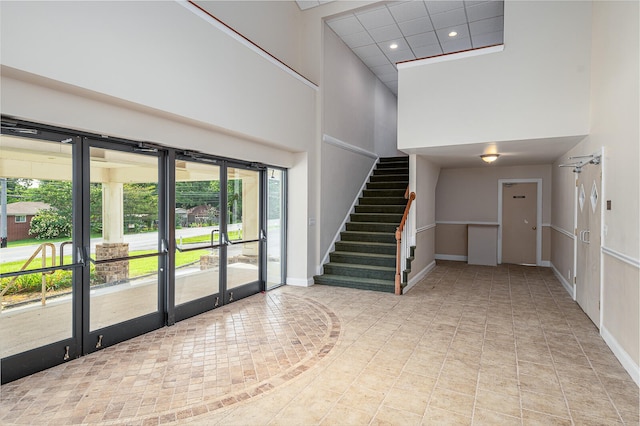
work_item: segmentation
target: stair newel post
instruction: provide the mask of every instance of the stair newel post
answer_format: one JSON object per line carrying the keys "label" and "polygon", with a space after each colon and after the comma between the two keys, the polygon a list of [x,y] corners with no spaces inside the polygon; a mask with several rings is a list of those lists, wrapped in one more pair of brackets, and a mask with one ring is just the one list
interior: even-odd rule
{"label": "stair newel post", "polygon": [[397,248],[396,249],[396,263],[395,286],[395,294],[400,296],[401,292],[401,271],[400,273],[401,265],[401,232],[400,228],[397,228],[395,234]]}

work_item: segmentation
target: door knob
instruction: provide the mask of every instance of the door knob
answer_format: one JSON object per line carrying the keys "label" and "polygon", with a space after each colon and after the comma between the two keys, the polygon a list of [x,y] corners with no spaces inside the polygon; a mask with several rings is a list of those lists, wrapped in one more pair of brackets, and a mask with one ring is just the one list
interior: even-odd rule
{"label": "door knob", "polygon": [[533,226],[535,227],[532,227],[532,230],[537,230],[537,226]]}

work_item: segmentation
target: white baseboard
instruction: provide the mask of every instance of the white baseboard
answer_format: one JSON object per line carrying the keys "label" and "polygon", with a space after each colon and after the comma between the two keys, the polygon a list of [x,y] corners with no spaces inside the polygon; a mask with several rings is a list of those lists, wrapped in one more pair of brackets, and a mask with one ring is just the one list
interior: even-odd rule
{"label": "white baseboard", "polygon": [[573,285],[574,284],[569,283],[565,278],[552,263],[550,263],[550,267],[551,267],[554,273],[554,274],[562,284],[565,289],[569,294],[574,301],[575,301],[575,289]]}
{"label": "white baseboard", "polygon": [[314,281],[313,277],[305,279],[303,278],[299,278],[287,277],[286,282],[287,285],[303,287],[309,287],[313,285],[314,285]]}
{"label": "white baseboard", "polygon": [[435,268],[436,264],[435,260],[434,260],[414,276],[410,279],[407,285],[403,290],[403,294],[404,294],[408,291],[415,285],[419,282],[434,268]]}
{"label": "white baseboard", "polygon": [[551,262],[547,260],[543,260],[543,262],[542,260],[539,266],[544,267],[551,267]]}
{"label": "white baseboard", "polygon": [[602,325],[600,332],[602,337],[617,358],[636,384],[640,387],[640,367],[635,363],[631,357],[622,347],[611,333]]}
{"label": "white baseboard", "polygon": [[468,259],[468,256],[458,255],[439,254],[435,254],[435,259],[438,260],[464,261],[465,263]]}

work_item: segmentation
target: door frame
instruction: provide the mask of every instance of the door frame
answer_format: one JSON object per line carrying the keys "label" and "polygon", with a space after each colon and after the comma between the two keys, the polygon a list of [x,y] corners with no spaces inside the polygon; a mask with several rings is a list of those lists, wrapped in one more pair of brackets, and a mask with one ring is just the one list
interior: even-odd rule
{"label": "door frame", "polygon": [[514,179],[498,179],[498,227],[497,256],[497,263],[502,265],[502,241],[503,219],[503,185],[506,183],[537,183],[537,191],[536,208],[537,212],[536,225],[536,266],[542,266],[542,182],[542,178],[516,178]]}

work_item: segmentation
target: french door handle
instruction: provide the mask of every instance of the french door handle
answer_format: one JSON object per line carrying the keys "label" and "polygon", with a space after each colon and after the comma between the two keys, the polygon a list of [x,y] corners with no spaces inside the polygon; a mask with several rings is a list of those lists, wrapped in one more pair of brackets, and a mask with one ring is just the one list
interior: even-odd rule
{"label": "french door handle", "polygon": [[261,229],[260,232],[260,240],[264,241],[268,240],[267,239],[266,235],[263,229]]}

